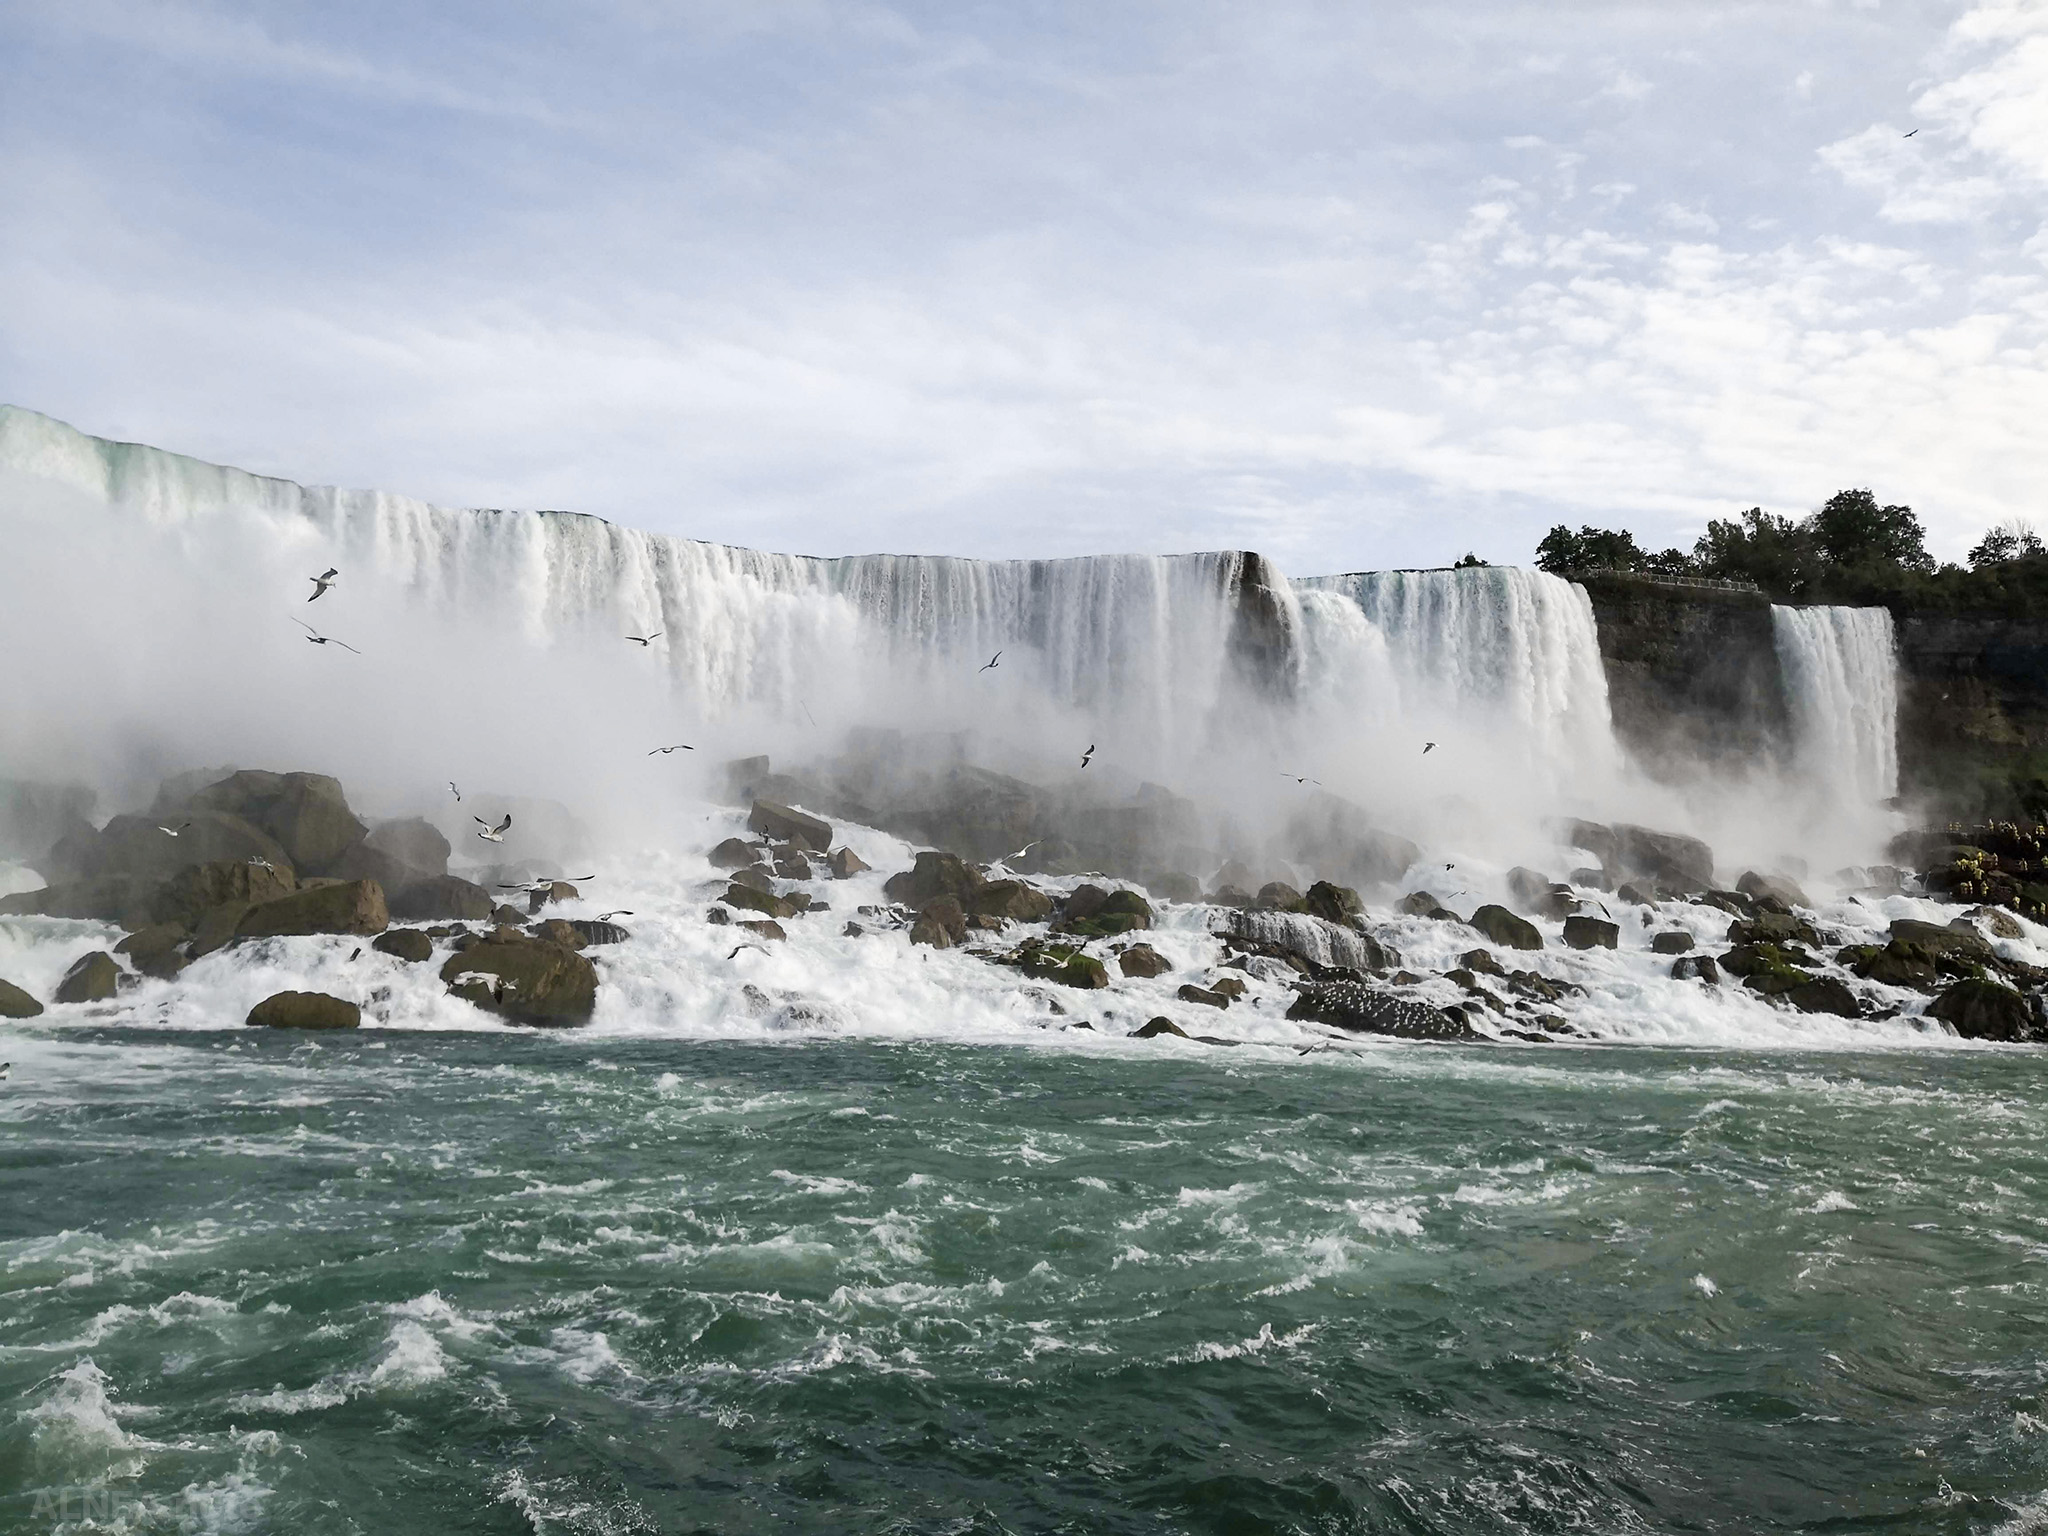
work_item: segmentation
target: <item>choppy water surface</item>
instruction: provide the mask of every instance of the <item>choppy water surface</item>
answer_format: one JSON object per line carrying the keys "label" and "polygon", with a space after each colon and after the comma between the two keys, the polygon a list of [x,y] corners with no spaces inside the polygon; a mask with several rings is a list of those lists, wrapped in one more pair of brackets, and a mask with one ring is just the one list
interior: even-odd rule
{"label": "choppy water surface", "polygon": [[991,1532],[2033,1530],[2048,1471],[2043,1349],[2045,1057],[2022,1052],[1807,1055],[1614,1050],[1098,1051],[813,1041],[790,1045],[389,1032],[339,1041],[117,1030],[12,1036],[0,1129],[0,1530]]}

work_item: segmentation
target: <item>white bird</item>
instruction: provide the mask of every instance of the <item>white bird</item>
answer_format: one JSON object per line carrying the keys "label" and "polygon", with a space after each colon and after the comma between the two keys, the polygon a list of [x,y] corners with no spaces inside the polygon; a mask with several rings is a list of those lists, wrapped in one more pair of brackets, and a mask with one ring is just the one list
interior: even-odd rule
{"label": "white bird", "polygon": [[1096,750],[1096,746],[1092,743],[1081,757],[1081,766],[1084,767],[1088,766]]}
{"label": "white bird", "polygon": [[452,795],[459,804],[462,798],[459,790],[454,781],[447,781]]}
{"label": "white bird", "polygon": [[188,821],[175,828],[159,825],[158,830],[174,838],[178,836],[184,831],[192,827],[193,823]]}
{"label": "white bird", "polygon": [[363,654],[354,647],[331,637],[322,636],[311,626],[306,624],[302,621],[294,619],[294,622],[299,624],[308,631],[308,638],[311,643],[322,645],[335,644],[358,655]]}
{"label": "white bird", "polygon": [[1320,786],[1320,781],[1310,777],[1294,775],[1281,769],[1282,776],[1293,778],[1299,784],[1315,784]]}
{"label": "white bird", "polygon": [[677,750],[687,750],[694,751],[693,747],[687,744],[680,744],[672,746],[662,747],[651,750],[647,755],[670,754]]}
{"label": "white bird", "polygon": [[496,843],[501,843],[512,822],[512,815],[508,812],[500,823],[493,826],[480,817],[473,817],[481,829],[476,835],[482,839]]}
{"label": "white bird", "polygon": [[263,868],[275,872],[275,866],[261,856],[250,858],[247,862],[250,866]]}
{"label": "white bird", "polygon": [[991,659],[990,661],[979,670],[984,671],[996,668],[1003,652],[999,650]]}
{"label": "white bird", "polygon": [[316,600],[334,585],[339,570],[331,567],[319,576],[307,578],[314,583],[315,590],[307,600],[309,603]]}
{"label": "white bird", "polygon": [[630,635],[624,636],[630,641],[641,644],[643,648],[649,645],[652,639],[660,637],[664,632],[660,631],[655,631],[646,636]]}
{"label": "white bird", "polygon": [[1029,852],[1031,848],[1038,846],[1044,839],[1039,839],[1026,845],[1015,852],[1005,857],[1002,861],[1006,864],[1012,860],[1021,858]]}

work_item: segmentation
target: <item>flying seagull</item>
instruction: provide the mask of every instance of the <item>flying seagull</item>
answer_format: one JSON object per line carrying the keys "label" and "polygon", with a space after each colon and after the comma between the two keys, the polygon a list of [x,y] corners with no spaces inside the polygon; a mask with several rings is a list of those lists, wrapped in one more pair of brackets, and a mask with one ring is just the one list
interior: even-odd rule
{"label": "flying seagull", "polygon": [[11,1062],[0,1063],[0,1082],[7,1079],[11,1070]]}
{"label": "flying seagull", "polygon": [[1294,775],[1284,770],[1280,770],[1282,776],[1294,778],[1297,784],[1315,784],[1320,786],[1320,781],[1311,777]]}
{"label": "flying seagull", "polygon": [[641,644],[643,648],[649,645],[652,639],[660,637],[664,632],[660,631],[655,631],[646,636],[630,635],[624,636],[630,641]]}
{"label": "flying seagull", "polygon": [[1425,743],[1423,751],[1423,755],[1427,755],[1437,745],[1433,740]]}
{"label": "flying seagull", "polygon": [[1916,135],[1920,130],[1917,128],[1903,135],[1904,138],[1910,138]]}
{"label": "flying seagull", "polygon": [[984,671],[996,668],[999,662],[1002,651],[999,650],[979,671]]}
{"label": "flying seagull", "polygon": [[634,915],[633,909],[617,909],[599,914],[597,922],[607,922],[618,916],[625,915]]}
{"label": "flying seagull", "polygon": [[749,949],[766,951],[764,946],[758,944],[742,943],[727,955],[728,961],[732,960],[743,950]]}
{"label": "flying seagull", "polygon": [[447,781],[452,794],[457,802],[460,803],[462,797],[458,788],[454,781]]}
{"label": "flying seagull", "polygon": [[310,643],[325,645],[331,643],[339,645],[355,654],[361,655],[360,651],[344,642],[320,635],[313,627],[301,621],[294,619],[294,623],[298,623],[307,630]]}
{"label": "flying seagull", "polygon": [[481,839],[497,843],[501,843],[512,822],[512,815],[508,813],[495,827],[480,817],[472,817],[482,829],[477,834]]}
{"label": "flying seagull", "polygon": [[1005,857],[1001,862],[1007,863],[1011,860],[1019,859],[1029,852],[1031,848],[1038,846],[1042,839],[1029,843],[1015,852]]}
{"label": "flying seagull", "polygon": [[584,883],[595,879],[595,875],[582,877],[551,877],[525,882],[499,884],[498,889],[512,889],[533,891],[550,889],[555,883]]}
{"label": "flying seagull", "polygon": [[1081,766],[1084,767],[1088,766],[1096,750],[1096,746],[1092,743],[1081,758]]}
{"label": "flying seagull", "polygon": [[687,744],[679,744],[672,746],[662,747],[651,750],[647,755],[670,754],[677,750],[687,750],[694,751],[694,747]]}
{"label": "flying seagull", "polygon": [[320,575],[308,578],[314,585],[315,590],[307,600],[309,603],[316,600],[334,585],[338,572],[336,568],[331,567]]}
{"label": "flying seagull", "polygon": [[260,867],[276,873],[275,866],[260,856],[250,858],[247,862],[251,867]]}
{"label": "flying seagull", "polygon": [[192,822],[187,821],[175,828],[159,825],[158,830],[174,838],[193,826]]}

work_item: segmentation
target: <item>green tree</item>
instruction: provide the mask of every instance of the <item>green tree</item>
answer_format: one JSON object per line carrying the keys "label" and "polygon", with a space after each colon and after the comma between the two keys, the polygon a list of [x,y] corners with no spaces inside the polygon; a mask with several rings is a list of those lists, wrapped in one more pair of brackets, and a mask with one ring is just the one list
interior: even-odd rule
{"label": "green tree", "polygon": [[1814,562],[1813,542],[1806,528],[1791,519],[1753,507],[1734,520],[1711,520],[1695,546],[1694,565],[1699,574],[1717,579],[1750,581],[1770,591],[1792,594],[1802,590],[1810,579]]}
{"label": "green tree", "polygon": [[2048,548],[2030,526],[2018,519],[2011,519],[1988,530],[1980,543],[1969,552],[1968,560],[1973,571],[2047,553]]}
{"label": "green tree", "polygon": [[1806,524],[1814,549],[1824,561],[1842,568],[1891,567],[1930,574],[1936,565],[1924,546],[1924,531],[1910,508],[1902,505],[1881,506],[1870,489],[1839,490]]}
{"label": "green tree", "polygon": [[1537,547],[1537,563],[1539,568],[1556,575],[1569,575],[1597,569],[1638,570],[1644,567],[1646,554],[1636,543],[1632,534],[1625,530],[1605,530],[1583,525],[1575,535],[1566,525],[1555,525]]}

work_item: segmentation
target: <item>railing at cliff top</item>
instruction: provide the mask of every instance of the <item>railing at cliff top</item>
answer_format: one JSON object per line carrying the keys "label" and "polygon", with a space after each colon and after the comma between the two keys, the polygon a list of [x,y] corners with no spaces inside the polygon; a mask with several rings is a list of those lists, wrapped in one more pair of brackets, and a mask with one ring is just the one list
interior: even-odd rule
{"label": "railing at cliff top", "polygon": [[1746,581],[1699,577],[1608,567],[1593,567],[1570,573],[1571,576],[1607,576],[1635,580],[1655,584],[1737,592],[1761,594],[1762,590],[1756,583]]}

